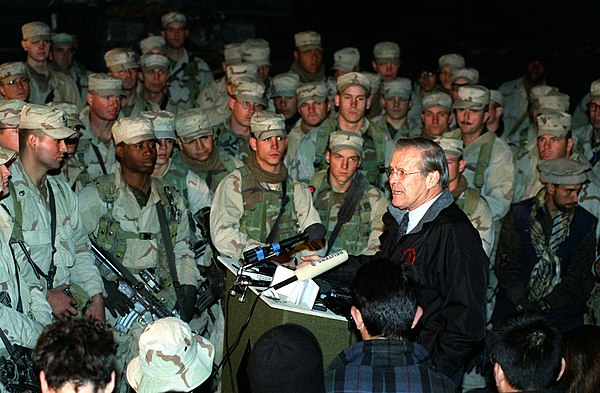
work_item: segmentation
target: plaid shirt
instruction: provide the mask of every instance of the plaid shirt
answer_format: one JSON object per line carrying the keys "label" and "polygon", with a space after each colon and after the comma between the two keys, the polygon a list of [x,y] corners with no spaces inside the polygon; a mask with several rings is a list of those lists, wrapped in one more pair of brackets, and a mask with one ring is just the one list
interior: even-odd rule
{"label": "plaid shirt", "polygon": [[326,392],[331,393],[352,392],[356,393],[387,392],[394,392],[453,393],[456,389],[447,377],[433,369],[427,351],[419,344],[408,341],[388,339],[362,341],[347,348],[332,361],[325,375]]}

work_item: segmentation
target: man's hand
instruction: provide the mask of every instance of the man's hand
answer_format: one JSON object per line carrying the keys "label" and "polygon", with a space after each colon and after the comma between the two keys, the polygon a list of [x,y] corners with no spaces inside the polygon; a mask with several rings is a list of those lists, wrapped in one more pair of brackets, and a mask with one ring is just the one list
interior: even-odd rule
{"label": "man's hand", "polygon": [[63,284],[53,289],[48,291],[47,298],[48,302],[51,306],[53,315],[58,319],[61,320],[69,319],[73,316],[77,315],[77,309],[74,307],[78,304],[75,299],[65,293],[65,289],[69,288],[68,284]]}
{"label": "man's hand", "polygon": [[92,318],[104,323],[106,322],[105,315],[104,300],[101,293],[92,296],[91,300],[87,308],[85,313],[85,317]]}
{"label": "man's hand", "polygon": [[300,258],[300,262],[297,266],[297,268],[308,265],[309,264],[312,262],[319,260],[322,257],[316,254],[312,254],[308,255],[302,256]]}

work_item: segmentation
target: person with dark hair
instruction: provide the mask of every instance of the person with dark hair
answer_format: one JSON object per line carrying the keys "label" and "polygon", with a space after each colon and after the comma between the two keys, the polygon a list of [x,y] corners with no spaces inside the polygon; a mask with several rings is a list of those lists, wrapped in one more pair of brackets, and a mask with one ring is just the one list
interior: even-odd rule
{"label": "person with dark hair", "polygon": [[489,353],[493,366],[493,375],[499,393],[520,391],[535,392],[561,392],[553,388],[565,369],[565,362],[561,355],[562,345],[562,336],[557,326],[547,317],[539,314],[531,313],[516,313],[494,326],[488,340]]}
{"label": "person with dark hair", "polygon": [[570,329],[563,334],[563,355],[566,365],[564,373],[559,381],[559,385],[563,388],[566,393],[592,393],[600,391],[600,326],[592,325],[581,325]]}
{"label": "person with dark hair", "polygon": [[411,329],[415,327],[423,313],[423,309],[418,305],[419,293],[419,285],[412,265],[405,265],[400,269],[388,260],[381,257],[359,268],[352,285],[353,304],[351,308],[352,318],[363,340],[347,348],[333,360],[325,374],[325,384],[327,392],[447,392],[454,392],[455,388],[452,382],[444,375],[434,369],[426,349],[419,344],[408,340]]}
{"label": "person with dark hair", "polygon": [[42,393],[50,392],[109,393],[114,390],[116,373],[115,362],[116,346],[111,328],[107,325],[93,319],[76,318],[69,320],[58,321],[46,327],[39,339],[34,351],[34,358],[40,369],[40,380]]}

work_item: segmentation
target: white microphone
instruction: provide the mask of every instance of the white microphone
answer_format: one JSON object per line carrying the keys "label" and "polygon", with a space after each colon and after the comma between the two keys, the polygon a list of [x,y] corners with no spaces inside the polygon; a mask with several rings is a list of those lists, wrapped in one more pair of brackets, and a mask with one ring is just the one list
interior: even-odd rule
{"label": "white microphone", "polygon": [[319,259],[309,264],[296,269],[293,276],[270,287],[276,290],[296,281],[301,281],[311,279],[339,265],[348,260],[348,253],[344,249]]}

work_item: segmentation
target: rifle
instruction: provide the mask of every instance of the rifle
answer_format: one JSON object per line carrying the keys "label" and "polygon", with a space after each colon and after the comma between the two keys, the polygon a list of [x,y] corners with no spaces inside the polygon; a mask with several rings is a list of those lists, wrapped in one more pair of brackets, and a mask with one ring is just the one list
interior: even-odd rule
{"label": "rifle", "polygon": [[117,322],[114,327],[118,332],[127,333],[135,321],[143,327],[154,320],[175,315],[171,312],[158,300],[154,294],[159,292],[162,288],[160,281],[150,272],[146,270],[139,274],[145,279],[146,283],[141,282],[109,253],[101,249],[97,244],[95,240],[90,237],[91,247],[94,256],[103,267],[115,275],[119,291],[130,299],[134,306],[128,314],[118,317]]}

